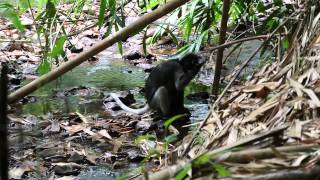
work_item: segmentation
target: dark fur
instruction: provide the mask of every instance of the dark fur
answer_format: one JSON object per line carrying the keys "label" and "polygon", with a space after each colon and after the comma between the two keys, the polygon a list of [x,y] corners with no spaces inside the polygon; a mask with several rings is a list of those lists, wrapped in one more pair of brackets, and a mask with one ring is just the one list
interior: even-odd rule
{"label": "dark fur", "polygon": [[[184,89],[187,84],[192,80],[199,71],[203,63],[204,62],[200,62],[200,57],[194,54],[188,54],[179,61],[168,61],[161,64],[155,67],[150,74],[146,81],[145,88],[145,95],[147,102],[151,108],[157,110],[161,114],[166,116],[170,116],[181,113],[185,112],[184,103]],[[167,113],[161,112],[161,108],[159,107],[159,103],[152,102],[155,93],[159,87],[165,87],[168,91],[167,95],[169,100],[168,105],[169,103],[169,112]],[[180,81],[178,89],[176,86],[177,81]],[[179,73],[183,73],[182,76],[179,76]]]}
{"label": "dark fur", "polygon": [[116,101],[120,106],[123,109],[132,113],[140,114],[144,113],[150,109],[156,110],[160,115],[169,117],[174,115],[183,113],[186,111],[184,107],[184,89],[187,85],[195,76],[199,71],[204,62],[200,57],[194,54],[188,54],[179,61],[168,61],[160,64],[153,69],[150,74],[146,81],[145,86],[145,96],[147,101],[147,105],[143,108],[139,109],[132,109],[124,105],[115,94],[111,93],[111,95]]}

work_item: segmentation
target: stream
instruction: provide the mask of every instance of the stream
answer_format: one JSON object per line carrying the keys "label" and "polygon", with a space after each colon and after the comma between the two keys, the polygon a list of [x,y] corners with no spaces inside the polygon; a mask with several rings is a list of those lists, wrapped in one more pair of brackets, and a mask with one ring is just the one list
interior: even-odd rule
{"label": "stream", "polygon": [[[18,105],[15,114],[22,116],[27,115],[41,116],[51,113],[67,113],[78,112],[84,115],[97,115],[105,113],[103,102],[103,98],[107,96],[110,92],[129,91],[133,94],[138,104],[144,104],[145,100],[142,93],[139,92],[144,85],[144,81],[148,74],[141,68],[135,66],[126,61],[122,60],[121,58],[106,56],[102,54],[97,62],[91,63],[84,63],[78,67],[62,76],[57,80],[48,84],[31,94],[37,100]],[[131,170],[135,170],[139,169],[137,164],[130,164],[129,168],[119,169],[113,169],[112,167],[96,166],[90,166],[82,170],[77,177],[79,179],[114,179],[126,174]],[[185,107],[189,109],[191,113],[191,123],[197,122],[206,116],[208,109],[208,104],[203,100],[191,100],[185,97]],[[261,42],[258,41],[254,43],[248,44],[238,51],[233,52],[237,57],[231,55],[226,67],[231,69],[245,60]],[[192,81],[185,89],[186,95],[202,92],[210,92],[208,87]],[[245,74],[250,74],[259,61],[259,55],[257,55],[252,62]],[[66,91],[71,92],[75,89],[79,94],[72,94],[64,95]],[[88,87],[93,92],[88,92],[81,94],[82,89],[87,91]],[[24,84],[28,83],[30,81],[25,81]]]}

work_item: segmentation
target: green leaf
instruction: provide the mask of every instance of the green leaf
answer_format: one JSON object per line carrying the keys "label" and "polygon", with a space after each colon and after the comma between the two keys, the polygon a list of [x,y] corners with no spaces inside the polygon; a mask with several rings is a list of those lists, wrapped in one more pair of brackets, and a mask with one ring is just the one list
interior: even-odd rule
{"label": "green leaf", "polygon": [[113,22],[114,24],[114,19],[112,18],[109,22],[108,24],[107,22],[108,25],[105,35],[107,37],[111,34],[112,30]]}
{"label": "green leaf", "polygon": [[275,0],[273,1],[275,5],[281,7],[279,6],[283,6],[283,1],[281,0]]}
{"label": "green leaf", "polygon": [[195,47],[194,52],[199,52],[202,44],[203,44],[203,42],[207,41],[208,37],[208,30],[207,30],[203,32],[202,33],[198,39],[195,43]]}
{"label": "green leaf", "polygon": [[182,180],[186,177],[188,173],[191,169],[192,168],[191,164],[188,164],[188,165],[184,167],[182,171],[181,170],[177,176],[176,175],[174,179],[177,180]]}
{"label": "green leaf", "polygon": [[143,141],[146,140],[156,141],[156,139],[157,139],[155,135],[147,134],[145,135],[138,136],[137,138],[136,138],[134,143],[137,144],[138,144]]}
{"label": "green leaf", "polygon": [[289,41],[287,37],[285,37],[281,43],[282,48],[285,49],[285,50],[289,48]]}
{"label": "green leaf", "polygon": [[164,138],[166,139],[164,139],[166,143],[171,143],[175,142],[178,138],[176,134],[172,134],[166,137]]}
{"label": "green leaf", "polygon": [[[29,9],[29,5],[28,0],[19,0],[19,4],[18,2],[19,6],[20,8],[21,6],[21,9],[25,11],[25,10]],[[33,0],[29,0],[31,5],[32,6],[34,2]]]}
{"label": "green leaf", "polygon": [[118,41],[117,44],[118,49],[120,54],[123,55],[123,48],[122,41]]}
{"label": "green leaf", "polygon": [[1,9],[5,10],[3,12],[4,16],[8,18],[11,21],[15,28],[17,28],[20,32],[24,32],[25,28],[24,24],[23,26],[22,24],[19,17],[14,8],[11,4],[5,3],[0,3],[0,9]]}
{"label": "green leaf", "polygon": [[99,11],[98,20],[98,24],[100,28],[104,22],[104,15],[106,10],[107,0],[101,0],[100,3]]}
{"label": "green leaf", "polygon": [[192,162],[194,166],[198,167],[205,164],[209,162],[210,158],[210,156],[206,154],[204,154],[198,157],[194,160],[192,161],[194,162]]}
{"label": "green leaf", "polygon": [[40,65],[39,65],[37,70],[40,75],[43,75],[47,73],[51,70],[51,66],[46,57],[45,59],[43,59]]}
{"label": "green leaf", "polygon": [[56,9],[54,3],[53,4],[52,0],[48,0],[46,6],[46,17],[49,18],[54,18],[54,17],[56,13]]}
{"label": "green leaf", "polygon": [[125,27],[125,22],[121,19],[123,18],[119,18],[119,16],[115,15],[114,18],[116,23],[121,27]]}
{"label": "green leaf", "polygon": [[147,36],[147,29],[144,33],[143,39],[142,43],[143,41],[143,51],[146,56],[147,54],[147,45],[146,41],[147,37],[146,34]]}
{"label": "green leaf", "polygon": [[63,37],[59,37],[56,41],[52,50],[50,54],[50,57],[54,58],[55,59],[56,59],[61,55],[64,53],[63,46],[66,40],[66,36],[61,36]]}
{"label": "green leaf", "polygon": [[[118,49],[120,54],[123,55],[123,50],[122,41],[118,41],[117,44]],[[118,31],[119,29],[117,24],[115,24],[115,30]]]}
{"label": "green leaf", "polygon": [[176,115],[170,118],[164,122],[164,126],[167,128],[175,121],[183,117],[185,117],[185,115],[183,114],[179,114],[177,115]]}
{"label": "green leaf", "polygon": [[190,15],[191,19],[193,19],[195,10],[196,10],[196,7],[200,0],[197,0],[193,2],[190,9]]}
{"label": "green leaf", "polygon": [[108,7],[111,15],[114,16],[115,16],[116,12],[116,0],[108,0]]}
{"label": "green leaf", "polygon": [[171,32],[173,31],[167,30],[165,31],[168,32],[174,44],[178,45],[178,40],[176,36]]}
{"label": "green leaf", "polygon": [[159,4],[158,0],[150,0],[148,5],[146,7],[145,12],[147,10],[151,10]]}
{"label": "green leaf", "polygon": [[218,172],[219,176],[224,177],[226,177],[231,176],[231,172],[224,166],[220,164],[214,164],[213,166],[214,170],[216,170]]}
{"label": "green leaf", "polygon": [[185,21],[184,23],[183,30],[183,36],[185,40],[185,41],[189,42],[189,38],[192,30],[192,21],[193,21],[191,17],[189,16],[188,16]]}
{"label": "green leaf", "polygon": [[263,2],[261,1],[259,1],[257,5],[257,8],[258,12],[265,12],[266,8]]}

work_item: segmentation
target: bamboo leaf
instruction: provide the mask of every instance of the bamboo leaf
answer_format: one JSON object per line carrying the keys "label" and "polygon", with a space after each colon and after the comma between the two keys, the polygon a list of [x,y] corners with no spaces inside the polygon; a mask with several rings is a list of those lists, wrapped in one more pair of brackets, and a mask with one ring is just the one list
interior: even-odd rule
{"label": "bamboo leaf", "polygon": [[104,16],[106,9],[107,1],[105,0],[101,0],[100,3],[99,11],[98,20],[98,24],[100,28],[104,22]]}
{"label": "bamboo leaf", "polygon": [[214,170],[216,170],[218,172],[219,176],[224,177],[226,177],[231,176],[231,172],[224,166],[220,164],[214,164],[213,166]]}
{"label": "bamboo leaf", "polygon": [[37,72],[41,75],[48,73],[51,69],[51,66],[46,57],[45,59],[43,59],[41,63],[38,67]]}
{"label": "bamboo leaf", "polygon": [[56,59],[61,55],[64,53],[63,46],[66,40],[66,37],[64,36],[60,37],[56,40],[56,41],[52,50],[50,54],[50,57],[54,58],[55,59]]}
{"label": "bamboo leaf", "polygon": [[176,115],[170,118],[164,122],[164,126],[167,128],[175,121],[183,117],[185,117],[185,115],[183,114],[179,114],[177,115]]}
{"label": "bamboo leaf", "polygon": [[4,16],[10,20],[16,29],[17,28],[20,32],[24,32],[25,28],[24,24],[23,26],[18,15],[15,11],[14,7],[10,4],[6,3],[0,3],[0,9],[1,9],[5,10],[3,12]]}
{"label": "bamboo leaf", "polygon": [[191,169],[192,165],[191,167],[191,164],[188,164],[187,166],[182,169],[182,171],[180,171],[178,175],[173,179],[177,180],[182,180],[186,177],[188,173]]}

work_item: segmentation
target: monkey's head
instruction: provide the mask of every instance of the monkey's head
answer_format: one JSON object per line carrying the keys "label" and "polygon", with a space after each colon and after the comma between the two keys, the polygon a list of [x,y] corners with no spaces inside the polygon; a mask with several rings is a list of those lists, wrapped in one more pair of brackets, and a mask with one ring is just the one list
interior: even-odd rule
{"label": "monkey's head", "polygon": [[191,71],[196,71],[196,73],[200,70],[201,66],[205,63],[205,60],[201,57],[195,54],[191,53],[185,55],[179,62],[181,65],[184,71],[184,72]]}

